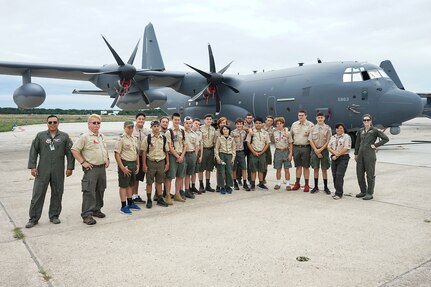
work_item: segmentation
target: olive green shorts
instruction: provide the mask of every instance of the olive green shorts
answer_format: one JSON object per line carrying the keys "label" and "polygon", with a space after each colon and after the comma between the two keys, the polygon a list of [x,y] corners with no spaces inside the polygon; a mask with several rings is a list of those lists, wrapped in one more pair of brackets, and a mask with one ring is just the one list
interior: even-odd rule
{"label": "olive green shorts", "polygon": [[150,185],[154,183],[154,182],[159,183],[163,183],[165,179],[165,171],[164,173],[165,165],[165,160],[157,161],[159,162],[153,161],[152,161],[147,158],[146,160],[147,166],[146,179],[146,183]]}
{"label": "olive green shorts", "polygon": [[169,169],[166,175],[168,179],[174,179],[178,177],[179,178],[184,178],[186,173],[186,168],[185,157],[182,163],[180,163],[176,162],[176,159],[174,155],[170,154],[169,161]]}
{"label": "olive green shorts", "polygon": [[329,153],[327,149],[326,149],[322,151],[323,158],[318,158],[314,151],[312,149],[311,154],[311,167],[314,169],[316,169],[320,167],[322,170],[326,170],[330,168],[330,164]]}
{"label": "olive green shorts", "polygon": [[130,176],[125,176],[122,170],[118,166],[118,177],[119,187],[124,188],[134,186],[136,178],[136,173],[135,175],[137,164],[136,166],[136,161],[128,161],[122,160],[123,165],[128,167],[128,168],[131,172]]}
{"label": "olive green shorts", "polygon": [[265,153],[257,157],[252,154],[249,156],[251,156],[250,163],[250,168],[251,172],[265,172],[267,164],[266,163],[266,157]]}

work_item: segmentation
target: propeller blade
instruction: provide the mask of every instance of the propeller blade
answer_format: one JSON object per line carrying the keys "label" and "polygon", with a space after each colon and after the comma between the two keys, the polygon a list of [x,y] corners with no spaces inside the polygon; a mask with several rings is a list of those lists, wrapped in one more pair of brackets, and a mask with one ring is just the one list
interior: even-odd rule
{"label": "propeller blade", "polygon": [[194,70],[206,78],[209,79],[211,78],[211,75],[203,71],[193,67],[194,66],[189,65],[185,63],[183,63]]}
{"label": "propeller blade", "polygon": [[104,40],[114,57],[118,65],[122,66],[125,65],[125,64],[120,57],[108,42],[104,37],[102,34],[103,41]]}
{"label": "propeller blade", "polygon": [[238,93],[239,93],[239,90],[238,90],[234,87],[224,82],[221,82],[221,84],[231,89],[233,92]]}
{"label": "propeller blade", "polygon": [[217,116],[220,112],[221,108],[221,103],[220,98],[218,92],[218,90],[216,90],[215,94],[216,110],[216,114]]}
{"label": "propeller blade", "polygon": [[116,104],[118,100],[119,96],[118,92],[117,95],[115,97],[113,102],[110,107],[113,108]]}
{"label": "propeller blade", "polygon": [[212,51],[211,46],[212,45],[208,44],[209,61],[210,67],[210,71],[211,73],[215,73],[216,71],[215,63]]}
{"label": "propeller blade", "polygon": [[218,73],[223,74],[230,66],[233,62],[232,60],[230,63],[218,72]]}
{"label": "propeller blade", "polygon": [[191,102],[197,100],[199,97],[203,95],[205,91],[208,87],[210,85],[209,83],[206,87],[193,97],[187,101]]}
{"label": "propeller blade", "polygon": [[127,63],[131,65],[133,64],[137,51],[140,40],[141,39],[139,39],[134,50],[131,55]]}
{"label": "propeller blade", "polygon": [[141,93],[142,96],[146,104],[149,105],[150,103],[150,102],[144,91],[140,85],[135,79],[136,78],[132,78],[132,80],[135,85]]}

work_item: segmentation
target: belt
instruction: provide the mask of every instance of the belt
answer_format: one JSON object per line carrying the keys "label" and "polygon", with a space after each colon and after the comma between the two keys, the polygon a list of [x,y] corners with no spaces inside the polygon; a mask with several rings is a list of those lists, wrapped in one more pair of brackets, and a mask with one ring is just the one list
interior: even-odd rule
{"label": "belt", "polygon": [[280,150],[284,151],[285,150],[290,150],[287,148],[276,148],[276,150]]}
{"label": "belt", "polygon": [[310,145],[293,145],[296,147],[310,147]]}
{"label": "belt", "polygon": [[165,161],[165,159],[157,160],[151,160],[151,159],[147,157],[147,160],[153,162],[158,163],[162,161]]}
{"label": "belt", "polygon": [[214,147],[203,147],[203,149],[214,149]]}
{"label": "belt", "polygon": [[243,152],[245,151],[243,150],[236,150],[236,153]]}
{"label": "belt", "polygon": [[195,153],[195,151],[188,151],[185,153]]}
{"label": "belt", "polygon": [[99,165],[92,165],[92,168],[105,168],[105,164],[101,164]]}

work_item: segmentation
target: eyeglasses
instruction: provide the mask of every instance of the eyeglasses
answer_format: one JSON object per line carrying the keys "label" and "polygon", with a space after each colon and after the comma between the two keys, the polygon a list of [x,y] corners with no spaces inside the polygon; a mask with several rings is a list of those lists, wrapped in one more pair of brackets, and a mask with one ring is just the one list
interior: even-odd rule
{"label": "eyeglasses", "polygon": [[371,121],[371,119],[363,119],[364,122]]}
{"label": "eyeglasses", "polygon": [[90,122],[94,125],[100,125],[102,123],[100,122]]}
{"label": "eyeglasses", "polygon": [[57,121],[48,121],[49,126],[50,125],[54,125],[58,123]]}

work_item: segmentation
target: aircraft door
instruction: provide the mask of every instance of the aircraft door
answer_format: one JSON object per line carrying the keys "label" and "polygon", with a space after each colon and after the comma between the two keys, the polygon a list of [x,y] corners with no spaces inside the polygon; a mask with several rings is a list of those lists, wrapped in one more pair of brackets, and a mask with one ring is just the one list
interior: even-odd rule
{"label": "aircraft door", "polygon": [[269,96],[267,99],[267,113],[268,115],[277,116],[276,105],[276,98],[273,96]]}

